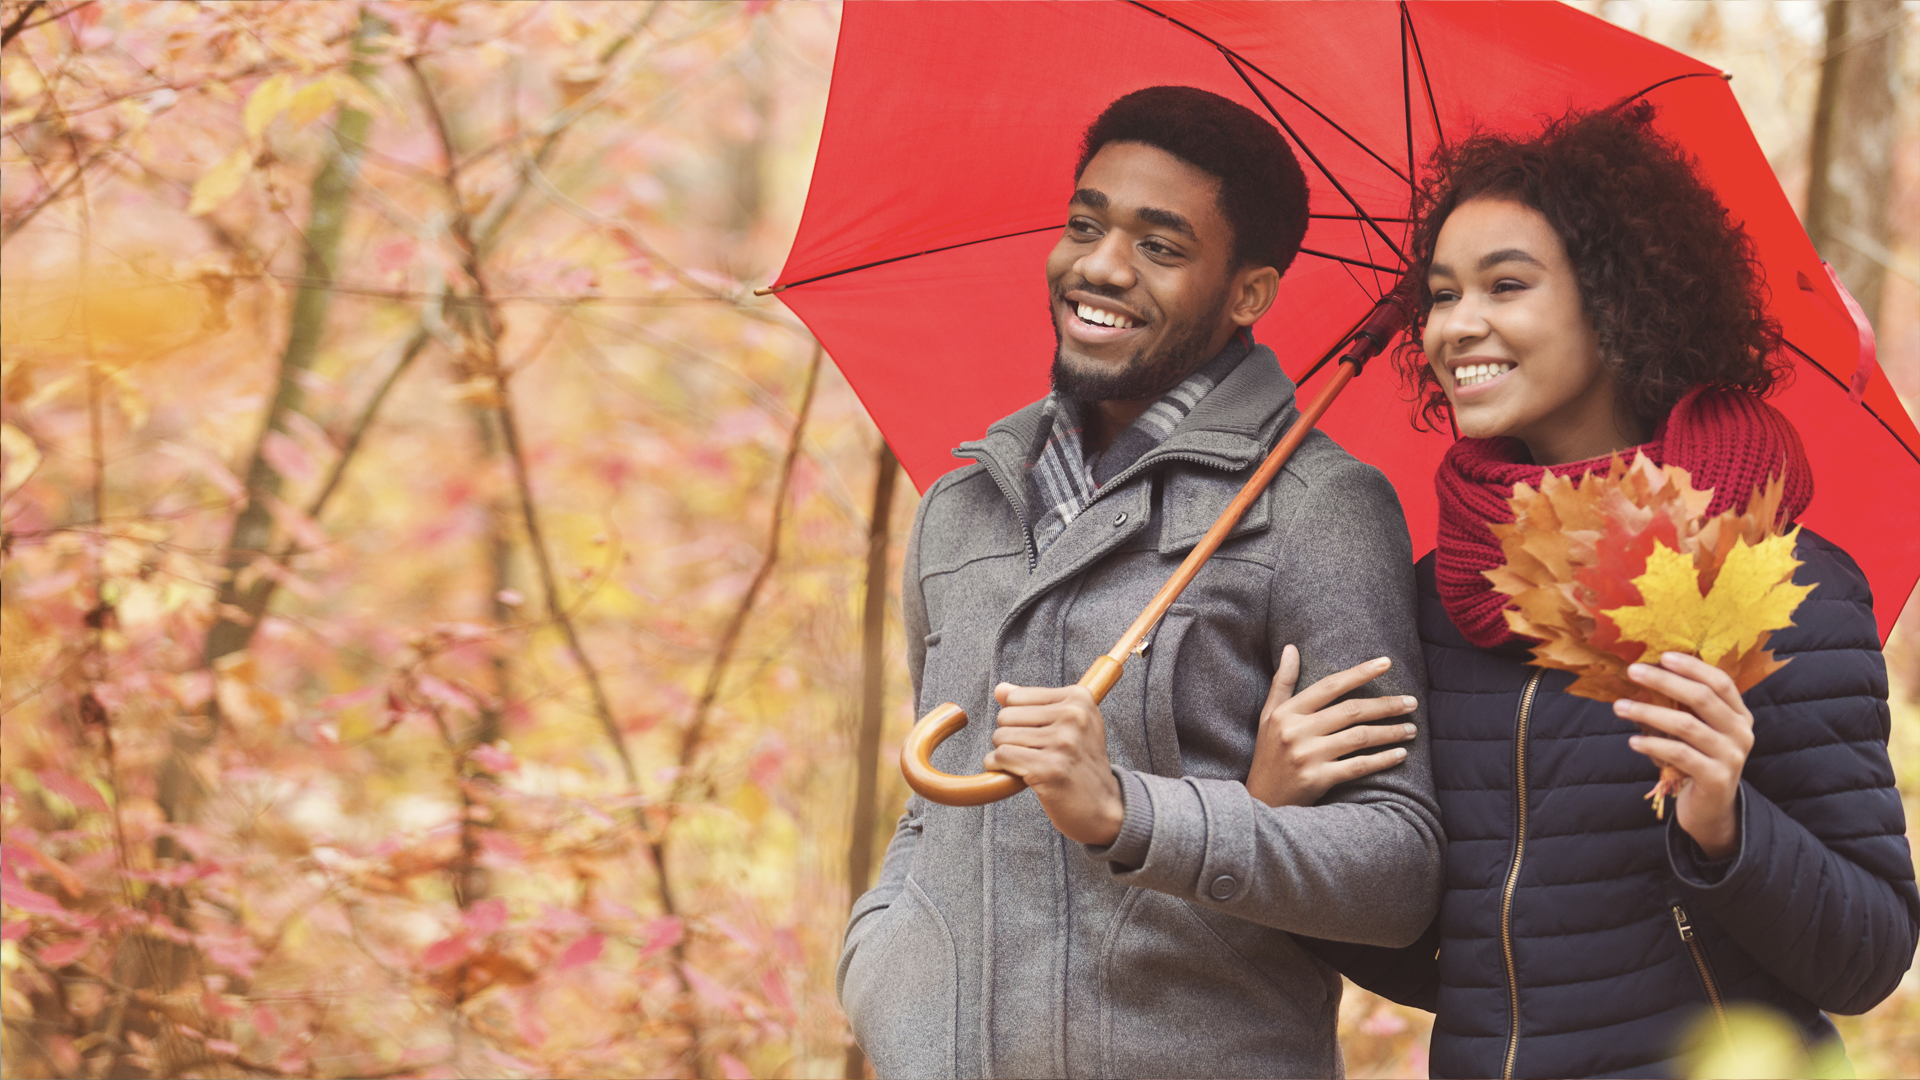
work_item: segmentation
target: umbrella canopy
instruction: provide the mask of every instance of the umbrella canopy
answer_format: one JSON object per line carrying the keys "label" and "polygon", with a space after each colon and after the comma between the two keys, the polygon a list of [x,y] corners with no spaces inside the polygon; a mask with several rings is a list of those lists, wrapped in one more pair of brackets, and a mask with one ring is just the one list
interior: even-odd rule
{"label": "umbrella canopy", "polygon": [[[1757,244],[1778,317],[1797,360],[1797,378],[1773,399],[1800,427],[1816,474],[1817,497],[1802,521],[1851,552],[1872,582],[1883,638],[1920,573],[1920,438],[1886,381],[1872,377],[1871,343],[1796,219],[1720,71],[1559,3],[877,3],[846,3],[824,129],[802,223],[775,290],[826,346],[921,490],[957,463],[949,449],[1045,392],[1054,341],[1042,264],[1064,224],[1081,130],[1114,98],[1149,85],[1182,84],[1212,90],[1274,120],[1291,141],[1309,178],[1312,218],[1303,249],[1255,334],[1299,380],[1344,339],[1403,271],[1410,196],[1422,163],[1441,142],[1472,130],[1523,131],[1570,107],[1602,108],[1638,94],[1659,107],[1658,127],[1697,155],[1702,174]],[[1432,547],[1437,515],[1432,476],[1451,436],[1415,430],[1396,376],[1379,364],[1353,383],[1319,426],[1352,453],[1387,472],[1405,504],[1416,553]]]}

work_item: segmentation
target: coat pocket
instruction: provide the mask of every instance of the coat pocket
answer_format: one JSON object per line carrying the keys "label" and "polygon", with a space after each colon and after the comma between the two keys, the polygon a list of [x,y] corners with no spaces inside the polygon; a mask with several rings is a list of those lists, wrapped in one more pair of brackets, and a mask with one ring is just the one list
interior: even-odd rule
{"label": "coat pocket", "polygon": [[[1102,967],[1105,1006],[1102,1029],[1104,1075],[1201,1076],[1337,1075],[1336,1005],[1321,970],[1286,933],[1195,908],[1176,897],[1136,888],[1124,902],[1107,941]],[[1245,928],[1222,934],[1212,924],[1230,919]]]}
{"label": "coat pocket", "polygon": [[856,1039],[882,1077],[948,1077],[955,1074],[958,995],[956,953],[953,939],[941,914],[917,883],[909,877],[898,898],[878,917],[884,921],[855,950],[846,970],[841,997]]}
{"label": "coat pocket", "polygon": [[1179,748],[1176,718],[1176,674],[1180,649],[1186,634],[1196,621],[1198,612],[1190,605],[1174,604],[1154,632],[1146,657],[1147,663],[1143,708],[1148,771],[1158,776],[1179,777],[1185,774]]}

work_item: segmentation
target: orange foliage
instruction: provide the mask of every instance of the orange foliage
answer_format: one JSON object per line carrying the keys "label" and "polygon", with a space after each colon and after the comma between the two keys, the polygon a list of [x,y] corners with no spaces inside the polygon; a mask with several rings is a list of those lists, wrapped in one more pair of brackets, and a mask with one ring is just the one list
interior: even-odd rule
{"label": "orange foliage", "polygon": [[[1694,655],[1727,672],[1742,693],[1782,666],[1765,647],[1772,631],[1791,625],[1791,614],[1812,587],[1792,585],[1794,532],[1782,536],[1776,528],[1783,483],[1777,478],[1755,493],[1743,510],[1705,517],[1714,492],[1693,489],[1686,469],[1658,466],[1638,453],[1630,465],[1616,455],[1607,471],[1572,480],[1548,473],[1538,490],[1520,483],[1510,501],[1515,521],[1491,527],[1501,542],[1506,564],[1485,573],[1497,591],[1513,599],[1504,614],[1513,632],[1535,639],[1533,664],[1578,675],[1566,692],[1607,703],[1624,698],[1674,708],[1677,703],[1628,679],[1627,667],[1672,650]],[[1657,816],[1685,776],[1667,765],[1650,797]]]}

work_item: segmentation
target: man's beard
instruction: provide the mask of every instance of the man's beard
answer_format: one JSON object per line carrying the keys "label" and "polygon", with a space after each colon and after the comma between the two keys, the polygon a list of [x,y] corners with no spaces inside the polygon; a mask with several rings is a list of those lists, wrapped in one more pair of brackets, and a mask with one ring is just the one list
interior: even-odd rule
{"label": "man's beard", "polygon": [[[1212,357],[1208,346],[1226,308],[1227,299],[1224,295],[1208,315],[1174,331],[1156,352],[1149,354],[1145,345],[1138,349],[1117,369],[1078,370],[1069,367],[1063,357],[1060,326],[1055,321],[1056,349],[1050,373],[1052,388],[1060,396],[1080,401],[1133,401],[1161,397]],[[1082,282],[1072,286],[1096,294],[1101,291]]]}

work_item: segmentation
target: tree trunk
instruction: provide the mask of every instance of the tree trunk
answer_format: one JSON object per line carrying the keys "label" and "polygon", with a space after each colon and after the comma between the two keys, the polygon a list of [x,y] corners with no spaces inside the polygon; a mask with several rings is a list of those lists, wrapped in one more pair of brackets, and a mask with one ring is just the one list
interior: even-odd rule
{"label": "tree trunk", "polygon": [[1906,18],[1899,0],[1825,0],[1826,45],[1811,139],[1805,226],[1816,247],[1871,318],[1879,318],[1885,265],[1896,119],[1896,87]]}
{"label": "tree trunk", "polygon": [[[272,527],[272,503],[280,497],[284,480],[264,453],[271,436],[286,433],[288,417],[302,409],[305,395],[300,377],[312,367],[325,331],[332,293],[331,284],[350,203],[351,183],[370,122],[367,114],[341,103],[334,125],[338,133],[312,184],[302,280],[294,298],[286,344],[279,360],[275,390],[245,471],[247,501],[233,523],[226,546],[225,570],[218,592],[218,615],[204,642],[202,663],[210,671],[220,659],[248,647],[274,588],[270,577],[243,583],[244,572],[258,559],[268,558]],[[160,769],[156,797],[170,821],[192,821],[204,794],[192,757],[212,743],[220,722],[217,694],[209,703],[204,721],[195,731],[176,732],[169,757]],[[363,81],[374,71],[365,58],[367,43],[384,25],[375,17],[363,13],[355,35],[350,73]]]}
{"label": "tree trunk", "polygon": [[[894,489],[899,467],[895,455],[883,437],[878,457],[868,537],[862,637],[862,698],[860,723],[855,761],[856,794],[848,853],[849,904],[853,903],[870,887],[877,809],[877,772],[883,720],[884,649],[891,511]],[[860,1080],[865,1074],[865,1056],[857,1045],[848,1045],[844,1072],[848,1080]]]}

